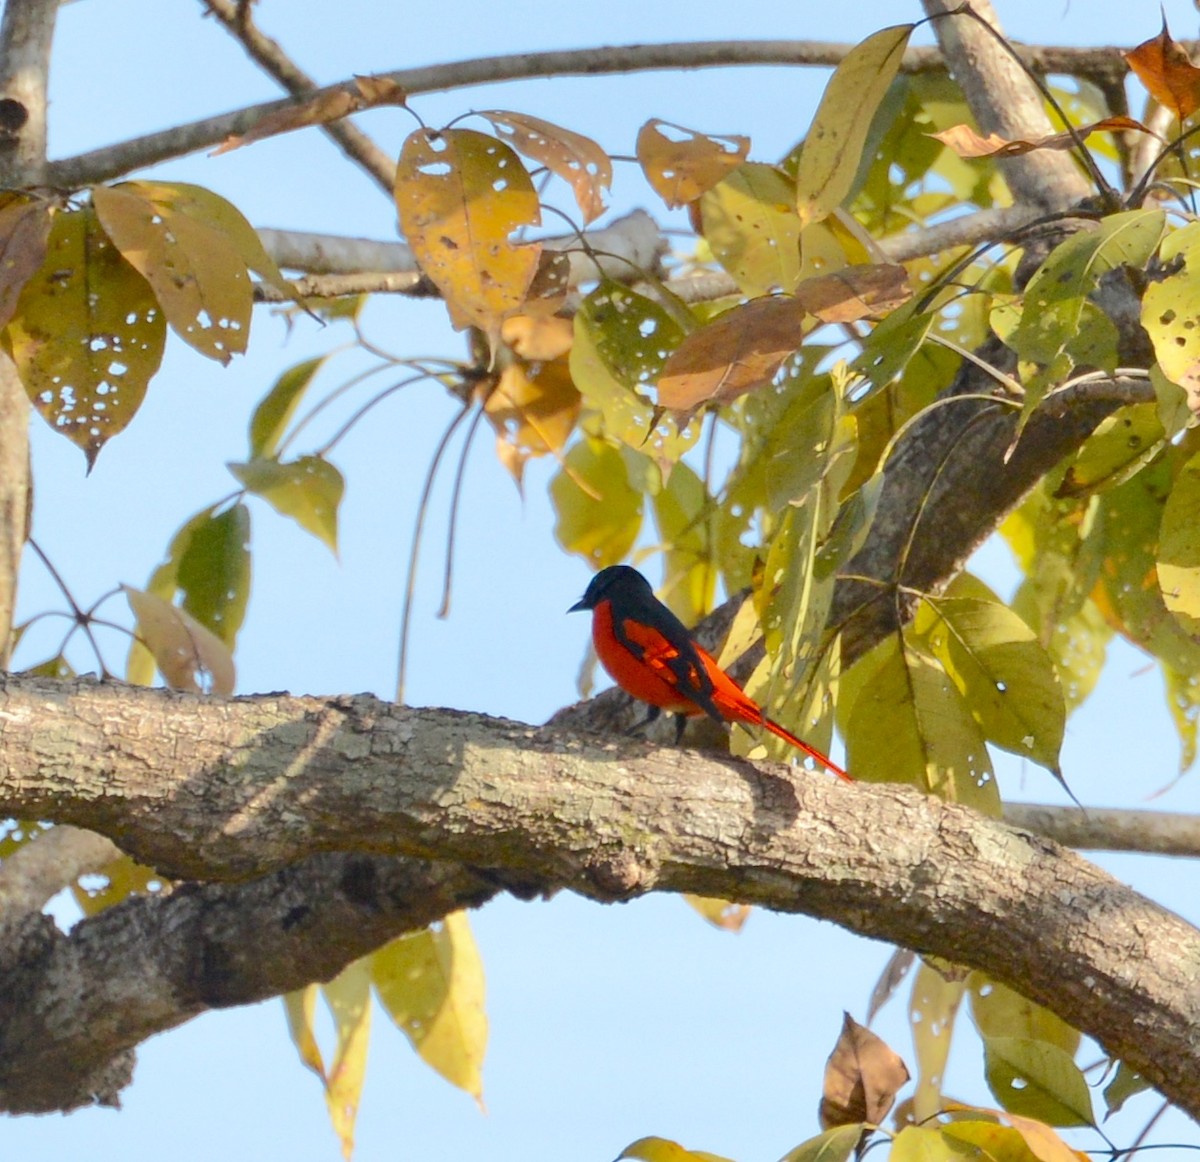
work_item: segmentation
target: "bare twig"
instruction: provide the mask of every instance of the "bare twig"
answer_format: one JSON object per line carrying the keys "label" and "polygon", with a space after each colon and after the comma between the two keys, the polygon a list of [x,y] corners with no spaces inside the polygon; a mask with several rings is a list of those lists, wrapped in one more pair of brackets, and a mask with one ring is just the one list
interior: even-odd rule
{"label": "bare twig", "polygon": [[[242,45],[248,55],[295,97],[310,97],[319,87],[315,81],[300,69],[274,40],[266,36],[252,23],[249,7],[226,0],[201,0],[205,7]],[[338,144],[347,157],[365,171],[390,196],[392,192],[395,169],[394,159],[348,119],[321,124],[322,130]]]}
{"label": "bare twig", "polygon": [[1087,851],[1130,852],[1200,858],[1200,818],[1163,812],[1088,808],[1086,812],[1075,808],[1035,804],[1005,804],[1004,820],[1012,825],[1040,834],[1072,848]]}

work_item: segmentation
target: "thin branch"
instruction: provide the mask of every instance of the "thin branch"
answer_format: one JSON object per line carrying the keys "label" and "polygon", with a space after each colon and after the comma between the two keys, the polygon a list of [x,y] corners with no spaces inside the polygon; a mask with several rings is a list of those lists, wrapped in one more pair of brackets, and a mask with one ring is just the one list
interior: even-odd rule
{"label": "thin branch", "polygon": [[[200,0],[206,8],[242,45],[248,55],[294,97],[310,97],[319,87],[315,81],[300,69],[275,41],[261,32],[252,22],[250,6],[226,0]],[[322,124],[321,129],[339,146],[349,159],[363,169],[390,198],[392,192],[396,161],[348,119]]]}
{"label": "thin branch", "polygon": [[[623,74],[645,71],[751,66],[835,67],[845,56],[852,45],[809,41],[716,41],[510,54],[433,66],[395,70],[381,75],[412,95],[463,88],[483,84],[545,77]],[[293,105],[295,98],[254,105],[108,146],[50,164],[49,184],[69,189],[122,176],[130,171],[214,145],[245,131],[264,117]],[[1021,48],[1021,57],[1038,70],[1092,77],[1123,77],[1128,70],[1118,48]],[[913,47],[904,54],[902,70],[913,73],[940,71],[946,68],[938,49]],[[314,91],[318,94],[336,91],[350,82],[344,81]]]}
{"label": "thin branch", "polygon": [[12,932],[13,926],[32,913],[40,911],[51,897],[83,873],[98,870],[121,856],[121,852],[111,840],[98,834],[68,825],[52,828],[20,848],[0,865],[0,931]]}
{"label": "thin branch", "polygon": [[1145,854],[1200,858],[1200,818],[1164,812],[1089,808],[1085,811],[1074,808],[1037,804],[1006,804],[1003,818],[1010,824],[1047,837],[1065,846],[1084,851],[1129,852]]}

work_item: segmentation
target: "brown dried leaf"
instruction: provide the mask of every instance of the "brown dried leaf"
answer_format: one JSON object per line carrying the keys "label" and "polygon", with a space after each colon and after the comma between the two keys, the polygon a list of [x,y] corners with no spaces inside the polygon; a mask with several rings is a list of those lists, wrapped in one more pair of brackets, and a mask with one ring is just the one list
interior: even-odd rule
{"label": "brown dried leaf", "polygon": [[214,634],[185,612],[157,595],[127,586],[121,586],[137,620],[137,634],[151,652],[164,679],[172,688],[200,693],[209,692],[225,696],[232,695],[236,680],[234,664],[229,648]]}
{"label": "brown dried leaf", "polygon": [[6,195],[0,206],[0,327],[6,326],[15,312],[22,289],[42,264],[45,258],[51,222],[50,205],[46,200],[32,198],[22,195]]}
{"label": "brown dried leaf", "polygon": [[[650,119],[639,130],[636,148],[638,160],[650,185],[671,208],[692,202],[718,183],[746,159],[750,146],[750,138],[738,135],[708,135],[657,119]],[[662,133],[660,125],[674,131],[678,138]]]}
{"label": "brown dried leaf", "polygon": [[522,309],[526,314],[542,317],[552,317],[564,306],[570,291],[571,264],[568,254],[559,251],[543,250],[538,257],[537,268],[528,288]]}
{"label": "brown dried leaf", "polygon": [[159,368],[165,341],[165,325],[161,309],[148,283],[124,258],[102,230],[91,207],[54,214],[45,261],[23,288],[16,311],[3,336],[3,343],[14,360],[26,391],[37,410],[54,429],[84,449],[90,468],[103,444],[126,427],[141,405],[149,380]]}
{"label": "brown dried leaf", "polygon": [[177,207],[168,195],[171,187],[131,182],[111,187],[98,186],[92,190],[93,204],[106,233],[123,255],[150,284],[167,320],[178,335],[198,352],[225,364],[246,349],[254,297],[246,264],[223,233]]}
{"label": "brown dried leaf", "polygon": [[328,123],[369,108],[384,105],[405,105],[406,94],[402,87],[386,77],[374,76],[359,76],[337,88],[322,91],[304,100],[264,116],[240,135],[232,134],[210,154],[215,156],[267,138],[298,129]]}
{"label": "brown dried leaf", "polygon": [[1193,65],[1185,49],[1171,37],[1164,14],[1163,26],[1159,36],[1144,42],[1124,55],[1126,61],[1150,93],[1160,104],[1173,111],[1181,121],[1200,107],[1200,69]]}
{"label": "brown dried leaf", "polygon": [[801,308],[826,323],[846,322],[887,313],[905,302],[912,296],[904,266],[888,264],[862,264],[850,266],[826,275],[817,276],[803,281],[796,287],[795,298]]}
{"label": "brown dried leaf", "polygon": [[540,246],[511,242],[512,232],[540,222],[538,197],[526,170],[510,147],[485,134],[465,129],[436,130],[420,129],[406,139],[397,168],[395,198],[402,229],[423,271],[442,292],[453,323],[459,330],[474,325],[494,337],[504,318],[521,310],[539,266]]}
{"label": "brown dried leaf", "polygon": [[827,1063],[819,1115],[822,1128],[862,1123],[880,1124],[893,1105],[896,1093],[909,1079],[909,1072],[900,1057],[879,1037],[845,1013],[841,1035]]}
{"label": "brown dried leaf", "polygon": [[1083,139],[1094,132],[1129,130],[1144,132],[1159,137],[1154,131],[1132,118],[1125,116],[1114,116],[1076,128],[1074,137],[1069,132],[1061,132],[1030,140],[1007,140],[994,133],[983,136],[966,124],[958,124],[943,131],[927,135],[941,141],[961,158],[981,158],[1018,156],[1040,149],[1068,150],[1074,146],[1076,139]]}
{"label": "brown dried leaf", "polygon": [[699,330],[686,337],[667,360],[657,384],[659,407],[687,414],[706,402],[727,403],[739,396],[770,383],[783,364],[802,344],[805,309],[792,296],[774,296],[750,301],[727,311]]}
{"label": "brown dried leaf", "polygon": [[493,124],[498,135],[521,153],[546,167],[571,185],[585,224],[590,223],[604,211],[603,195],[612,183],[612,163],[607,153],[592,139],[536,117],[504,111],[487,111],[480,114]]}

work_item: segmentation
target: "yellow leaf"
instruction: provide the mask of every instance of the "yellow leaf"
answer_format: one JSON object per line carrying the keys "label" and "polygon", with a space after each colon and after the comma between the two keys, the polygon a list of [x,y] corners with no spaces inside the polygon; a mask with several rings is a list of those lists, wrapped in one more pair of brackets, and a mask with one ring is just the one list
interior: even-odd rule
{"label": "yellow leaf", "polygon": [[487,1042],[483,968],[465,913],[449,914],[440,925],[399,937],[370,956],[371,977],[381,1004],[427,1063],[442,1076],[480,1101],[482,1093],[481,1069]]}
{"label": "yellow leaf", "polygon": [[658,1137],[645,1137],[629,1145],[618,1157],[617,1162],[623,1159],[634,1159],[640,1162],[731,1162],[729,1160],[706,1151],[693,1151],[686,1149],[676,1142]]}
{"label": "yellow leaf", "polygon": [[315,983],[285,994],[284,1000],[290,1035],[304,1065],[315,1073],[324,1083],[325,1069],[321,1052],[315,1037],[314,1027],[315,1007],[319,986]]}
{"label": "yellow leaf", "polygon": [[619,562],[626,556],[636,540],[642,521],[642,494],[631,485],[625,460],[617,448],[602,439],[586,436],[571,448],[564,459],[563,468],[551,481],[550,490],[556,513],[555,537],[566,551],[581,554],[597,569]]}
{"label": "yellow leaf", "polygon": [[744,161],[750,149],[750,138],[736,135],[708,135],[657,119],[650,119],[639,130],[636,147],[637,158],[649,183],[671,209],[694,201]]}
{"label": "yellow leaf", "polygon": [[725,931],[740,932],[751,912],[751,908],[747,905],[734,903],[726,900],[684,893],[683,899],[706,920],[715,927]]}
{"label": "yellow leaf", "polygon": [[148,280],[171,326],[182,339],[204,355],[224,363],[245,350],[254,300],[247,267],[229,241],[218,231],[156,196],[156,188],[138,183],[125,183],[112,187],[93,188],[93,206],[105,230],[122,254]]}
{"label": "yellow leaf", "polygon": [[24,286],[16,312],[4,334],[4,341],[36,410],[55,429],[84,450],[90,468],[103,445],[131,422],[161,361],[165,338],[163,314],[149,285],[103,233],[91,207],[54,215],[45,262]]}
{"label": "yellow leaf", "polygon": [[607,153],[592,139],[533,116],[493,110],[480,114],[491,122],[499,136],[521,153],[546,167],[571,185],[585,224],[590,223],[604,211],[603,195],[612,183],[612,163]]}
{"label": "yellow leaf", "polygon": [[849,1125],[836,1127],[802,1143],[787,1153],[780,1162],[847,1162],[854,1155],[862,1137],[868,1127],[860,1125]]}
{"label": "yellow leaf", "polygon": [[797,209],[803,225],[825,218],[850,194],[874,115],[897,73],[913,26],[899,25],[878,31],[851,50],[837,67],[826,88],[803,147],[797,169]]}
{"label": "yellow leaf", "polygon": [[338,512],[344,489],[344,481],[339,469],[320,457],[309,455],[287,463],[263,459],[242,463],[228,463],[229,469],[245,488],[264,499],[281,514],[292,518],[303,528],[325,543],[337,555]]}
{"label": "yellow leaf", "polygon": [[444,296],[454,326],[461,329],[474,325],[495,338],[505,317],[519,312],[538,269],[540,246],[511,242],[513,232],[540,222],[538,198],[530,177],[511,147],[477,131],[458,129],[439,131],[424,129],[412,133],[405,141],[398,164],[394,191],[401,227],[421,267]]}
{"label": "yellow leaf", "polygon": [[571,378],[567,361],[561,357],[548,361],[531,364],[516,362],[506,367],[486,397],[484,411],[497,434],[498,454],[508,465],[519,486],[525,461],[550,452],[559,453],[571,435],[581,407],[581,396]]}
{"label": "yellow leaf", "polygon": [[365,1073],[370,1031],[370,981],[369,958],[363,958],[351,963],[332,981],[320,987],[334,1021],[336,1032],[336,1047],[333,1060],[326,1077],[326,1101],[333,1127],[342,1145],[342,1156],[349,1162],[353,1153],[355,1125]]}
{"label": "yellow leaf", "polygon": [[920,1123],[935,1116],[942,1110],[944,1073],[950,1050],[954,1021],[966,987],[964,980],[949,980],[922,959],[915,975],[909,1003],[909,1017],[916,1054],[917,1082],[912,1099],[914,1118]]}
{"label": "yellow leaf", "polygon": [[[72,895],[85,916],[94,916],[134,894],[148,894],[156,883],[160,888],[164,880],[155,870],[137,863],[127,855],[118,855],[115,859],[90,869],[71,884]],[[93,886],[92,879],[95,875],[104,881],[101,885]]]}
{"label": "yellow leaf", "polygon": [[153,593],[122,586],[137,621],[136,633],[151,653],[167,684],[173,688],[195,692],[207,692],[227,696],[232,694],[236,680],[234,664],[228,647],[214,634],[185,612]]}

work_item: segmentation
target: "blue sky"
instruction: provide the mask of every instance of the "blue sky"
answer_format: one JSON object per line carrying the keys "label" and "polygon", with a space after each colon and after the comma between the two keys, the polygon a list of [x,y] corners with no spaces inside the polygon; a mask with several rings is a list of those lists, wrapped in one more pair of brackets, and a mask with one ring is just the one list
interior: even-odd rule
{"label": "blue sky", "polygon": [[[739,937],[717,933],[671,897],[606,909],[566,896],[544,905],[497,901],[472,918],[487,967],[492,1041],[485,1076],[486,1116],[425,1068],[379,1016],[358,1133],[357,1159],[611,1159],[631,1140],[654,1132],[746,1162],[774,1159],[814,1131],[821,1070],[847,1007],[858,1018],[890,950],[807,919],[756,914]],[[254,509],[255,590],[238,650],[240,691],[392,692],[399,612],[415,503],[434,443],[455,411],[437,387],[402,392],[341,445],[333,457],[348,477],[339,559],[262,505]],[[282,367],[327,349],[342,337],[301,320],[293,330],[260,311],[248,356],[222,371],[173,341],[143,411],[85,478],[82,455],[35,421],[36,536],[83,603],[118,583],[144,583],[181,521],[231,490],[225,462],[244,458],[248,413]],[[587,566],[555,549],[543,464],[530,467],[523,501],[499,467],[482,432],[467,468],[451,618],[435,620],[450,472],[434,494],[415,619],[409,700],[538,721],[572,699],[587,619],[559,616],[587,584]],[[277,1001],[248,1010],[210,1015],[146,1044],[124,1111],[0,1121],[0,1152],[12,1156],[134,1162],[285,1157],[297,1162],[338,1157],[317,1083],[297,1064]],[[405,66],[541,48],[678,40],[785,37],[848,41],[919,15],[916,3],[790,4],[761,0],[682,7],[662,0],[582,6],[520,0],[516,3],[259,0],[256,20],[322,82]],[[200,6],[148,0],[84,0],[63,8],[53,75],[51,153],[59,157],[278,94]],[[630,152],[637,127],[651,115],[716,132],[750,133],[756,158],[774,158],[799,139],[820,93],[821,74],[772,68],[527,82],[414,99],[425,122],[438,125],[473,108],[515,108],[593,135],[612,152]],[[157,175],[206,184],[232,200],[258,225],[392,238],[393,207],[317,133],[299,133],[214,158],[198,155],[159,167]],[[1063,769],[1085,803],[1137,806],[1174,776],[1178,755],[1157,676],[1133,650],[1115,649],[1102,687],[1069,727]],[[999,5],[1011,35],[1033,43],[1134,43],[1158,32],[1157,7],[1014,1]],[[371,309],[370,332],[400,353],[459,355],[463,347],[436,303],[388,302]],[[1197,922],[1200,918],[1189,876],[1161,860],[1107,857],[1104,866]],[[1002,759],[1001,784],[1014,797],[1063,802],[1049,775]],[[951,1064],[952,1091],[981,1099],[977,1048],[966,1038]],[[374,112],[362,124],[393,152],[413,124],[402,111]],[[41,569],[28,567],[21,599],[25,614],[60,604]],[[653,203],[629,167],[618,167],[613,212]],[[893,1002],[878,1028],[912,1062],[902,1002]],[[1195,782],[1184,782],[1153,805],[1186,812],[1200,809]],[[1196,10],[1184,0],[1165,5],[1176,36],[1195,36]],[[1001,589],[1013,578],[1004,550],[987,549],[980,568]],[[124,650],[113,641],[109,663],[119,669]],[[1179,1141],[1195,1128],[1177,1118]]]}

